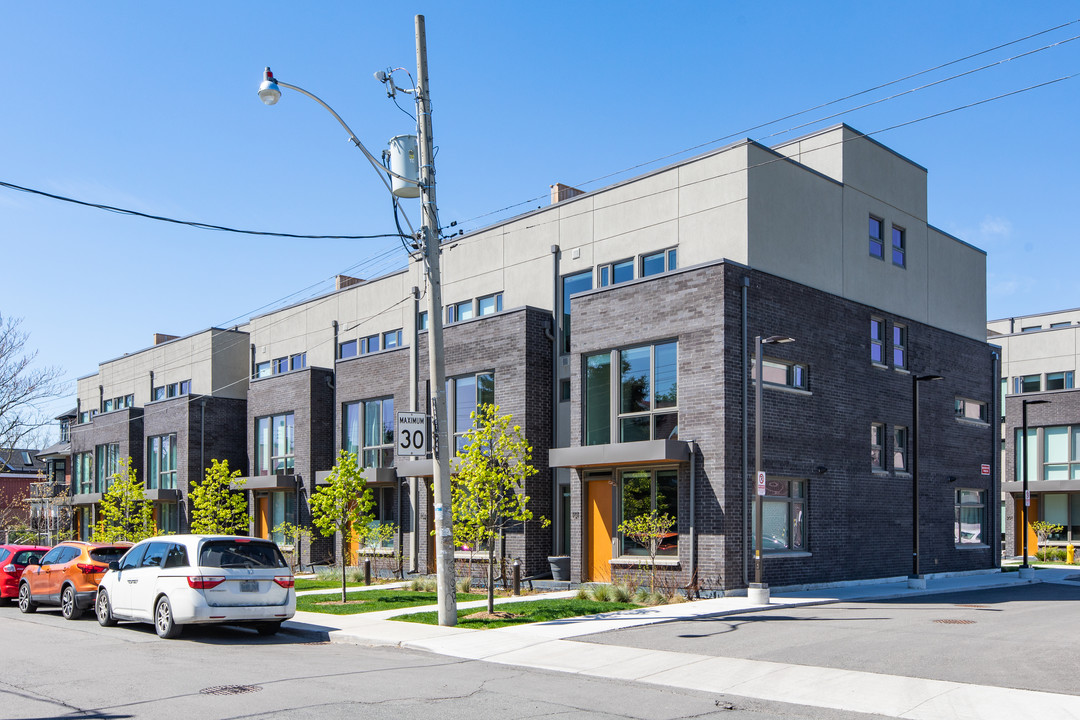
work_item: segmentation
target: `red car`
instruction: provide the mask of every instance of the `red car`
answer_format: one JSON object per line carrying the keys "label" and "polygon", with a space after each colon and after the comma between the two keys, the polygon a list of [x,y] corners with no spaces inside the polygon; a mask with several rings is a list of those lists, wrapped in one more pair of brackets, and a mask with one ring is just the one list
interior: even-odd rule
{"label": "red car", "polygon": [[19,580],[26,566],[32,564],[37,564],[44,555],[50,548],[41,546],[21,545],[0,545],[0,601],[18,597],[18,590]]}

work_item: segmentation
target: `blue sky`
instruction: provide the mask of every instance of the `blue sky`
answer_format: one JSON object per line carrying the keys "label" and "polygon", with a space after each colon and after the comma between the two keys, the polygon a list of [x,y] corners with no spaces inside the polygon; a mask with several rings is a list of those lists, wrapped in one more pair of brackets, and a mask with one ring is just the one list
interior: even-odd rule
{"label": "blue sky", "polygon": [[[929,116],[1080,72],[1080,8],[1073,2],[979,2],[531,3],[191,2],[7,3],[0,15],[0,63],[4,76],[0,134],[0,181],[161,216],[247,229],[304,234],[364,235],[393,232],[392,214],[380,181],[329,114],[309,100],[288,91],[276,107],[263,107],[256,94],[262,68],[319,96],[337,110],[376,154],[392,135],[413,131],[412,121],[387,98],[372,72],[402,65],[415,73],[414,14],[426,15],[441,219],[469,230],[546,203],[548,185],[559,181],[591,190],[651,168],[748,136],[768,144],[843,121],[866,133],[909,123],[874,137],[929,170],[929,222],[987,251],[989,318],[1080,306],[1075,277],[1080,258],[1072,214],[1079,192],[1076,133],[1080,77],[933,118]],[[149,346],[154,331],[179,335],[240,322],[258,311],[327,291],[338,272],[371,278],[405,262],[396,240],[297,240],[213,232],[94,210],[0,188],[0,246],[5,268],[0,314],[22,318],[41,363],[64,367],[71,394],[48,409],[58,412],[74,404],[74,378],[95,372],[98,362]],[[1066,27],[836,105],[748,132],[749,128],[1066,23]],[[1061,45],[916,92],[905,91],[1054,43]],[[854,107],[899,93],[898,97],[859,110]]]}

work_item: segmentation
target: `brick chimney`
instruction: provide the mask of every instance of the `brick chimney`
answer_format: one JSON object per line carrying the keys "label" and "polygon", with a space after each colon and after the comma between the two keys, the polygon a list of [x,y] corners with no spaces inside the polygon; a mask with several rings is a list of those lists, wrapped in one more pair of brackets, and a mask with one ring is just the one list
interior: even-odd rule
{"label": "brick chimney", "polygon": [[160,333],[154,333],[153,338],[153,343],[155,346],[160,344],[174,340],[179,338],[179,336],[171,335]]}
{"label": "brick chimney", "polygon": [[560,183],[549,186],[551,191],[550,200],[551,204],[555,204],[561,201],[569,199],[578,195],[584,194],[585,191]]}
{"label": "brick chimney", "polygon": [[336,289],[339,290],[364,282],[363,279],[342,275],[337,275],[335,279],[336,281]]}

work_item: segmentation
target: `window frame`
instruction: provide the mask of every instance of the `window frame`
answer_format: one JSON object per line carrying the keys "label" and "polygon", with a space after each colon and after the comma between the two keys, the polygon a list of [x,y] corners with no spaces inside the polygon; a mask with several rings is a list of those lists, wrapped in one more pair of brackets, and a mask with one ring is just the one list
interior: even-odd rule
{"label": "window frame", "polygon": [[[987,490],[979,488],[956,488],[954,496],[954,545],[958,547],[970,546],[981,547],[987,546],[987,509],[986,504]],[[965,510],[978,510],[979,522],[979,531],[975,540],[964,540],[962,515]],[[964,493],[975,493],[977,497],[977,502],[964,502]]]}
{"label": "window frame", "polygon": [[[869,256],[884,261],[884,230],[885,224],[883,219],[870,213],[868,226],[869,248]],[[874,234],[874,223],[877,223],[877,235]]]}
{"label": "window frame", "polygon": [[[1067,371],[1059,371],[1050,373],[1046,373],[1043,385],[1046,391],[1074,389],[1074,371]],[[1060,387],[1051,387],[1052,377],[1057,385],[1057,376],[1060,376]]]}
{"label": "window frame", "polygon": [[[389,468],[394,466],[395,432],[394,428],[396,419],[393,395],[359,401],[360,439],[358,456],[362,467]],[[377,413],[381,432],[380,442],[372,442],[368,435],[369,425],[369,415],[376,404],[378,408]],[[369,455],[374,460],[369,462]]]}
{"label": "window frame", "polygon": [[[805,391],[809,391],[808,382],[808,364],[763,356],[762,361],[764,381],[764,387],[787,388]],[[786,378],[784,382],[777,382],[769,379],[768,369],[784,370]],[[751,369],[751,379],[756,382],[756,361]]]}
{"label": "window frame", "polygon": [[382,333],[382,346],[383,350],[388,350],[397,348],[403,346],[403,334],[402,329],[395,329],[397,330],[386,331]]}
{"label": "window frame", "polygon": [[[679,355],[677,339],[670,339],[651,343],[631,345],[582,357],[583,367],[583,441],[587,445],[606,444],[662,439],[678,439],[679,406],[678,401]],[[628,381],[632,386],[637,376],[628,378],[627,371],[633,369],[624,356],[648,348],[649,354],[647,374],[648,409],[626,410],[627,395]],[[674,399],[669,404],[659,405],[657,398],[657,350],[669,348],[675,353],[670,363],[674,370],[674,381],[664,384],[674,392]],[[607,366],[607,389],[589,382],[590,363],[594,361]],[[635,426],[634,421],[648,418],[649,438],[627,440],[627,429]],[[603,427],[607,428],[607,442],[597,442],[590,436],[592,420],[600,421],[597,432]],[[667,425],[671,425],[671,432],[663,433]],[[675,418],[673,426],[669,417]],[[602,424],[606,416],[607,424]]]}
{"label": "window frame", "polygon": [[[597,267],[597,287],[599,288],[611,286],[631,281],[635,279],[635,259],[633,257],[602,264]],[[623,273],[628,266],[631,277],[619,279],[616,278],[617,273]]]}
{"label": "window frame", "polygon": [[[875,316],[871,316],[870,321],[870,358],[872,363],[883,367],[887,367],[884,357],[884,353],[885,343],[884,338],[885,334],[884,330],[886,325],[884,319]],[[877,349],[881,358],[875,358],[875,349]]]}
{"label": "window frame", "polygon": [[891,248],[892,262],[895,267],[906,268],[906,230],[903,228],[894,224],[891,231]]}
{"label": "window frame", "polygon": [[[784,540],[784,547],[766,547],[764,541],[762,549],[764,553],[809,553],[808,534],[809,524],[807,520],[809,503],[808,498],[809,482],[802,478],[777,478],[771,477],[766,479],[766,494],[761,496],[763,524],[766,516],[766,507],[775,507],[781,503],[785,504],[785,529],[783,538],[770,537],[773,541]],[[752,513],[751,522],[752,534],[757,532],[756,513]],[[798,495],[793,491],[798,487]],[[782,488],[782,493],[776,492]]]}
{"label": "window frame", "polygon": [[[562,305],[562,340],[560,346],[563,354],[569,354],[571,341],[571,299],[574,295],[593,290],[593,272],[592,269],[561,276]],[[572,291],[568,291],[568,284],[587,279],[587,287]]]}
{"label": "window frame", "polygon": [[[620,524],[632,518],[628,517],[626,511],[627,476],[648,474],[649,478],[649,509],[641,514],[646,514],[659,510],[673,516],[676,522],[671,531],[674,541],[670,547],[664,547],[666,541],[655,548],[657,559],[677,559],[679,555],[679,528],[678,524],[680,491],[679,472],[677,468],[667,467],[641,468],[622,468],[617,474],[618,479],[617,492],[617,510]],[[656,540],[650,541],[650,546],[646,547],[636,543],[616,530],[618,559],[630,558],[647,561],[656,545]],[[667,480],[673,480],[674,496],[674,508],[658,508],[658,502],[664,494],[658,481],[661,475]],[[639,546],[636,548],[628,548],[631,543]]]}
{"label": "window frame", "polygon": [[[907,326],[899,323],[893,323],[892,328],[892,353],[893,367],[898,369],[907,370],[909,365],[909,335]],[[896,360],[899,356],[899,362]]]}
{"label": "window frame", "polygon": [[[291,411],[256,417],[255,422],[255,476],[265,476],[281,474],[290,475],[295,473],[295,413]],[[275,435],[276,422],[279,417],[283,420],[284,436],[282,440],[283,450],[292,450],[290,452],[275,454],[277,447],[277,439]],[[266,436],[264,445],[263,429],[262,424],[265,420]],[[283,467],[277,469],[279,462]]]}
{"label": "window frame", "polygon": [[359,355],[362,356],[375,353],[381,351],[381,335],[378,333],[359,338]]}
{"label": "window frame", "polygon": [[338,343],[338,359],[346,359],[358,356],[359,352],[359,339],[351,339],[353,340],[342,341]]}
{"label": "window frame", "polygon": [[[177,433],[152,436],[147,439],[146,480],[146,488],[151,489],[177,489],[176,481],[177,477]],[[161,462],[166,459],[171,467],[163,468]],[[164,442],[168,442],[168,450],[164,452],[162,450]]]}
{"label": "window frame", "polygon": [[[677,246],[675,246],[644,254],[640,256],[638,277],[643,278],[667,273],[677,269]],[[646,272],[646,263],[658,258],[661,265],[661,269],[650,272]]]}
{"label": "window frame", "polygon": [[[475,317],[482,317],[499,313],[503,311],[503,294],[502,291],[477,298],[476,305],[476,310]],[[485,303],[490,301],[490,309],[485,311]]]}
{"label": "window frame", "polygon": [[[470,408],[470,412],[479,411],[482,405],[495,404],[496,375],[494,370],[463,374],[447,379],[446,398],[447,396],[448,436],[453,455],[465,450],[464,435],[475,426],[470,419],[466,427],[464,417],[460,417],[463,409]],[[460,405],[459,389],[461,382],[468,379],[473,379],[474,396],[471,405],[466,406]],[[487,389],[482,387],[481,378],[490,378],[490,400],[484,400],[482,394],[487,394]]]}
{"label": "window frame", "polygon": [[[983,401],[979,401],[964,397],[957,396],[954,401],[954,410],[956,418],[960,420],[989,424],[989,404]],[[967,413],[971,407],[978,407],[979,411],[977,416],[972,416]]]}
{"label": "window frame", "polygon": [[[906,474],[910,472],[909,454],[909,432],[906,426],[894,425],[893,430],[892,469],[894,473],[904,473]],[[900,461],[900,467],[896,466],[898,457]]]}
{"label": "window frame", "polygon": [[[887,470],[884,463],[885,459],[885,423],[871,422],[871,465],[872,471],[881,472],[886,472]],[[875,450],[878,452],[875,460]]]}

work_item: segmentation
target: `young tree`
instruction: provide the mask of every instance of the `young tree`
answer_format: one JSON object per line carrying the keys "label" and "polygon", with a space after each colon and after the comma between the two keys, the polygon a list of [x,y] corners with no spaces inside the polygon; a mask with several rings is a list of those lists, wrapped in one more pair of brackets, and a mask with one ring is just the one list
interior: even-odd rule
{"label": "young tree", "polygon": [[648,550],[650,559],[650,593],[655,591],[656,564],[655,560],[661,542],[669,536],[672,528],[676,526],[676,519],[666,513],[658,513],[655,509],[645,513],[636,514],[619,525],[618,531],[626,537],[643,546]]}
{"label": "young tree", "polygon": [[281,523],[273,528],[272,533],[277,534],[281,534],[288,542],[288,546],[292,548],[288,555],[291,570],[295,573],[299,568],[300,548],[302,540],[310,537],[311,533],[310,529],[286,521]]}
{"label": "young tree", "polygon": [[219,461],[212,458],[212,466],[205,471],[205,480],[201,483],[193,483],[190,489],[189,496],[192,505],[191,516],[191,532],[198,534],[211,534],[236,535],[247,531],[250,523],[250,517],[247,510],[247,500],[244,492],[233,490],[233,485],[241,489],[245,481],[238,479],[242,471],[238,470],[230,472],[227,460]]}
{"label": "young tree", "polygon": [[529,497],[523,493],[525,480],[538,472],[531,464],[532,447],[526,441],[522,427],[511,424],[511,415],[499,415],[499,405],[485,404],[472,414],[475,426],[465,433],[466,447],[458,453],[459,467],[452,485],[452,504],[455,527],[466,526],[466,536],[475,538],[482,544],[486,543],[488,555],[488,612],[494,612],[494,556],[496,541],[511,525],[531,520],[533,515],[528,506]]}
{"label": "young tree", "polygon": [[318,487],[311,495],[310,503],[313,523],[323,536],[328,538],[340,533],[341,543],[340,561],[341,565],[341,602],[346,603],[346,551],[356,534],[358,528],[365,527],[375,519],[371,513],[374,506],[373,493],[366,485],[362,472],[358,465],[357,455],[343,450],[339,453],[338,463],[331,469],[327,485]]}
{"label": "young tree", "polygon": [[137,480],[136,468],[131,467],[131,457],[120,459],[118,471],[111,476],[112,482],[107,492],[103,495],[100,506],[100,521],[93,535],[94,542],[106,542],[127,541],[135,543],[158,534],[153,516],[153,503],[145,499],[145,488],[142,482]]}
{"label": "young tree", "polygon": [[28,334],[20,330],[21,319],[0,316],[0,448],[16,448],[21,446],[27,435],[47,425],[51,420],[39,411],[43,401],[60,396],[62,371],[55,367],[36,368],[32,365],[38,353],[25,350]]}
{"label": "young tree", "polygon": [[1064,531],[1064,526],[1041,520],[1031,523],[1031,530],[1036,533],[1037,541],[1037,552],[1045,545],[1050,535]]}

